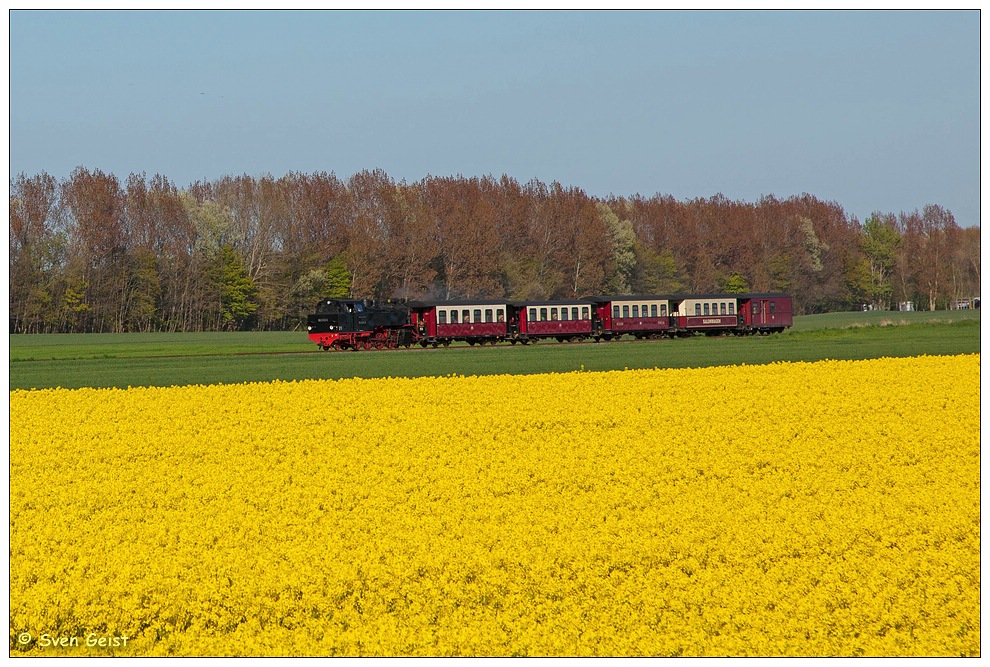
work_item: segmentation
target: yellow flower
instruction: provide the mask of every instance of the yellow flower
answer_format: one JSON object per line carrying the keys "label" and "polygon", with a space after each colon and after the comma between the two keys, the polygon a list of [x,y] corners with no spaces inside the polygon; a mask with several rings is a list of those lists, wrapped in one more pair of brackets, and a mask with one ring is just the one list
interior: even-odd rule
{"label": "yellow flower", "polygon": [[[10,652],[43,655],[974,655],[980,654],[980,522],[979,355],[696,369],[483,377],[281,382],[218,386],[10,392]],[[129,637],[125,648],[85,647],[90,634]],[[79,647],[42,646],[40,635],[81,638]]]}

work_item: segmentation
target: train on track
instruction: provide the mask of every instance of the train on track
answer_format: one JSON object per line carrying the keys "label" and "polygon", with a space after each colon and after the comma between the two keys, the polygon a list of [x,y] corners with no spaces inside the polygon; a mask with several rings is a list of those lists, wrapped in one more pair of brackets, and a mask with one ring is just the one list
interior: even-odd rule
{"label": "train on track", "polygon": [[324,350],[359,350],[408,348],[414,345],[436,348],[460,341],[473,345],[493,345],[504,342],[524,345],[547,339],[559,341],[613,341],[625,336],[642,339],[696,335],[747,335],[777,333],[792,325],[792,298],[784,293],[595,296],[566,300],[530,301],[490,300],[424,301],[380,301],[356,299],[324,299],[307,319],[308,337]]}

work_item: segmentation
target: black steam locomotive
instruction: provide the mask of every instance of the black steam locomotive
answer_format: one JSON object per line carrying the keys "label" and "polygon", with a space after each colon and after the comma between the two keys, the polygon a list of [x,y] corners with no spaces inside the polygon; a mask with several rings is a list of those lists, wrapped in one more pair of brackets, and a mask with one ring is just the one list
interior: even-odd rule
{"label": "black steam locomotive", "polygon": [[698,334],[719,335],[769,334],[782,331],[793,324],[791,296],[780,293],[758,293],[736,294],[717,293],[688,295],[622,295],[546,301],[468,300],[436,302],[402,302],[347,299],[325,299],[318,304],[316,313],[309,316],[307,326],[309,338],[325,350],[395,349],[416,344],[436,347],[460,340],[473,345],[504,342],[527,344],[542,339],[555,339],[560,342],[590,339],[610,341],[627,335],[638,339],[683,336]]}

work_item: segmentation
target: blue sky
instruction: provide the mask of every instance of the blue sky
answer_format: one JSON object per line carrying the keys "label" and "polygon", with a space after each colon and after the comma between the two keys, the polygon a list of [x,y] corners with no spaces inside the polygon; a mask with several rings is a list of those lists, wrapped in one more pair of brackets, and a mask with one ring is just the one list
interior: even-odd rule
{"label": "blue sky", "polygon": [[766,193],[784,198],[804,192],[838,203],[861,221],[873,211],[910,211],[932,202],[950,209],[963,227],[980,223],[980,32],[978,11],[936,12],[730,12],[726,11],[512,12],[13,11],[10,15],[10,172],[65,177],[77,166],[113,172],[123,179],[131,172],[161,173],[181,187],[226,175],[332,171],[344,179],[363,169],[381,168],[397,180],[416,181],[427,175],[508,176],[580,187],[593,196],[669,194],[680,200],[723,194],[730,199],[754,201]]}

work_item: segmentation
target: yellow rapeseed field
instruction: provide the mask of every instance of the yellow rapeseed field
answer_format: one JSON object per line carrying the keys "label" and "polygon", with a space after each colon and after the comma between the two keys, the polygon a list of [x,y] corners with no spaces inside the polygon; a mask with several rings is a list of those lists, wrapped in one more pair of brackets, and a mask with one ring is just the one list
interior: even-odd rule
{"label": "yellow rapeseed field", "polygon": [[520,376],[324,381],[112,390],[15,391],[10,393],[10,652],[15,655],[703,655],[843,656],[978,655],[980,648],[980,520],[979,355],[716,368]]}

